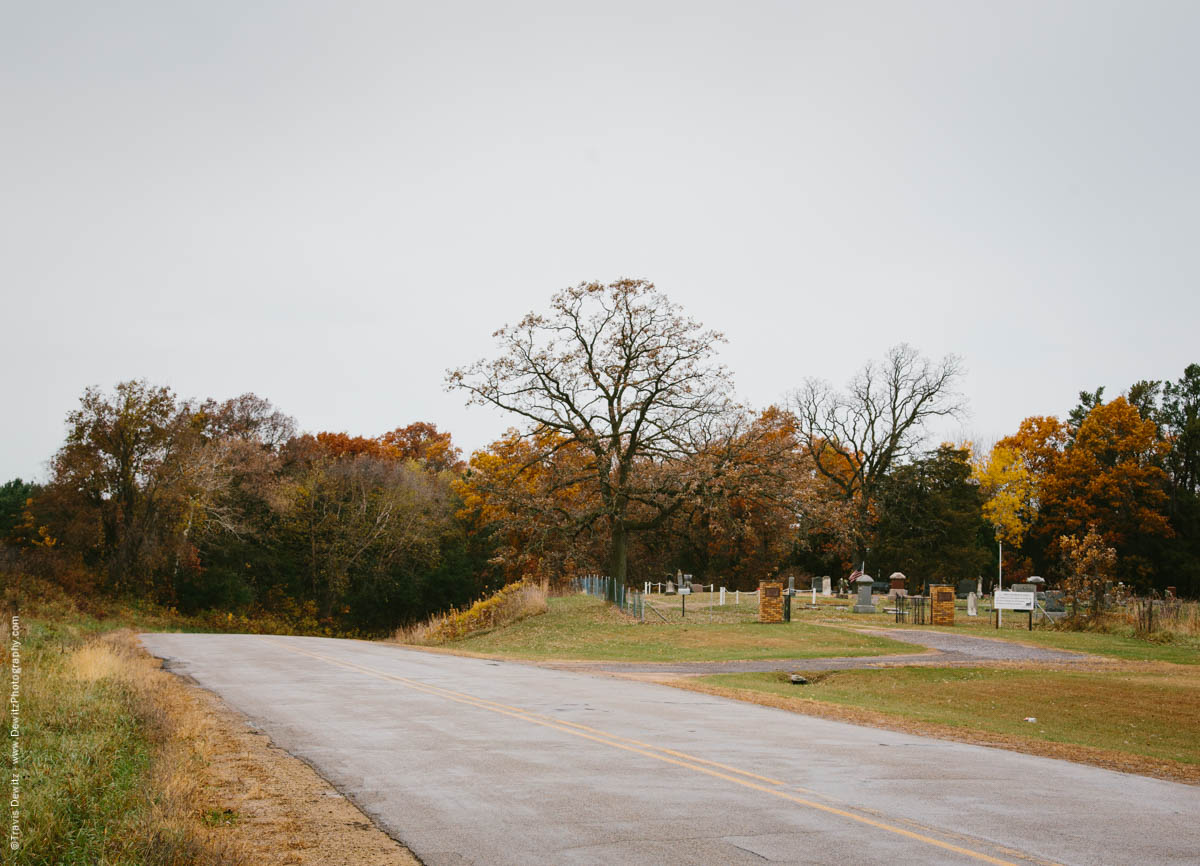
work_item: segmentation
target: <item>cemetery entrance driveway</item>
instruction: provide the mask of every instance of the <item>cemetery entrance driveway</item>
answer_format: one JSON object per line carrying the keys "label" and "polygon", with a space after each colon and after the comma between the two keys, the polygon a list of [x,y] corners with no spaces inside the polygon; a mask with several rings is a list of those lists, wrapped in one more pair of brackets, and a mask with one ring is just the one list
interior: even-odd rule
{"label": "cemetery entrance driveway", "polygon": [[850,725],[641,682],[529,665],[416,651],[385,644],[320,638],[197,634],[147,634],[142,643],[175,671],[214,691],[285,750],[305,760],[427,864],[677,864],[1200,863],[1200,788],[1011,752]]}

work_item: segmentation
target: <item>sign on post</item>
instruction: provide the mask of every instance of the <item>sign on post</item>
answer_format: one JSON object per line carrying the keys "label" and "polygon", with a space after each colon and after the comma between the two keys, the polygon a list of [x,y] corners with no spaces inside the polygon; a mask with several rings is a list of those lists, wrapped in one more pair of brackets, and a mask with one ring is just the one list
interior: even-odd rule
{"label": "sign on post", "polygon": [[1028,628],[1032,632],[1033,617],[1036,601],[1036,592],[996,590],[994,594],[993,607],[996,613],[996,627],[1000,628],[1000,611],[1004,609],[1028,612]]}
{"label": "sign on post", "polygon": [[994,594],[993,607],[997,609],[1004,609],[1022,611],[1034,611],[1035,594],[1031,592],[997,590]]}

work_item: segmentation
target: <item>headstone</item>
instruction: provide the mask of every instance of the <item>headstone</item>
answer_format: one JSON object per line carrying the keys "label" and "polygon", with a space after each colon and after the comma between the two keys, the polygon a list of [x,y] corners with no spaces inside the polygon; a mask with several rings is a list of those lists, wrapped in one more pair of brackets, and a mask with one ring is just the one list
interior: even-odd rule
{"label": "headstone", "polygon": [[759,583],[759,621],[763,623],[782,623],[784,619],[783,598],[783,587],[781,582],[776,581],[764,582]]}
{"label": "headstone", "polygon": [[831,596],[832,593],[831,580],[830,576],[824,576],[821,578],[822,590],[822,595],[827,596]]}
{"label": "headstone", "polygon": [[978,615],[977,610],[977,596],[975,592],[970,592],[967,597],[967,616],[974,617]]}
{"label": "headstone", "polygon": [[954,625],[955,611],[955,591],[953,586],[947,585],[930,585],[931,624],[935,625]]}
{"label": "headstone", "polygon": [[977,577],[976,588],[976,594],[977,598],[982,597],[983,595],[983,583],[981,575],[980,577]]}
{"label": "headstone", "polygon": [[869,575],[863,574],[855,580],[858,592],[857,602],[852,609],[854,613],[876,613],[877,611],[872,599],[872,592],[873,580]]}
{"label": "headstone", "polygon": [[722,606],[726,604],[726,590],[725,586],[720,588],[719,604]]}
{"label": "headstone", "polygon": [[669,595],[676,594],[675,585],[671,580],[667,580],[664,594]]}
{"label": "headstone", "polygon": [[899,572],[894,572],[889,578],[889,586],[888,597],[893,598],[899,596],[907,596],[907,591],[906,586],[907,580],[904,574]]}

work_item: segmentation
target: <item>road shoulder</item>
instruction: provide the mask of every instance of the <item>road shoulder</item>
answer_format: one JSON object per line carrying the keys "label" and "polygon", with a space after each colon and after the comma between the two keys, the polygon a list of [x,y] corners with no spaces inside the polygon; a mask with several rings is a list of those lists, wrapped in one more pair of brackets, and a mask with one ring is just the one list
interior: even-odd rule
{"label": "road shoulder", "polygon": [[198,734],[205,740],[206,763],[200,771],[207,802],[216,806],[204,816],[214,834],[249,862],[272,866],[419,866],[419,862],[407,849],[384,832],[308,764],[274,745],[266,734],[256,729],[245,717],[225,704],[218,696],[183,677],[175,677],[184,687],[185,700],[191,703]]}

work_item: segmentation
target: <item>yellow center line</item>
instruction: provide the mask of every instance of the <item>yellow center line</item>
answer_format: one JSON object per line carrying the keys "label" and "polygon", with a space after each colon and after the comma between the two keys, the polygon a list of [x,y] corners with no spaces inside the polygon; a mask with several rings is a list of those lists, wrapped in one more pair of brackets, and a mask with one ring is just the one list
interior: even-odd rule
{"label": "yellow center line", "polygon": [[[785,786],[786,782],[757,774],[717,762],[625,737],[619,736],[581,724],[545,715],[423,682],[412,680],[352,662],[337,660],[308,651],[294,648],[268,638],[272,642],[293,652],[305,655],[351,669],[367,673],[452,699],[463,699],[486,709],[496,709],[518,714],[528,720],[548,723],[557,726],[570,727],[609,739],[664,753],[690,761],[715,767],[774,785]],[[807,790],[796,786],[790,786],[795,790]]]}
{"label": "yellow center line", "polygon": [[[333,665],[397,683],[416,691],[514,718],[707,775],[823,812],[831,814],[997,866],[1019,866],[1012,861],[1005,860],[897,826],[757,783],[748,779],[759,779],[780,787],[787,783],[696,757],[627,739],[579,724],[544,716],[528,711],[388,673],[290,646],[283,642],[269,638],[263,639],[290,652],[310,657]],[[709,767],[719,767],[730,772],[720,772]],[[1013,853],[1025,859],[1024,855]]]}

